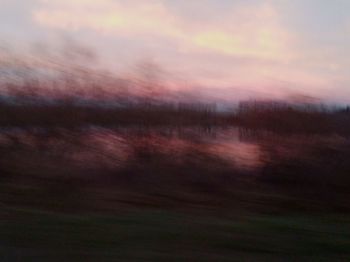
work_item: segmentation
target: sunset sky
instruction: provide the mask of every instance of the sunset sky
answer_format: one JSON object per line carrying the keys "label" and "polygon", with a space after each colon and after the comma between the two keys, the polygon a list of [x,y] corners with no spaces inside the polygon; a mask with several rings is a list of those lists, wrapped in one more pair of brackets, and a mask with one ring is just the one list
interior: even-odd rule
{"label": "sunset sky", "polygon": [[99,55],[99,65],[111,68],[117,73],[122,74],[131,70],[138,62],[149,60],[156,64],[169,74],[169,79],[183,88],[196,88],[200,86],[208,88],[213,92],[222,92],[226,90],[240,94],[274,96],[310,95],[331,102],[350,102],[350,1],[346,0],[0,0],[0,45],[22,49],[39,43],[45,46],[58,46],[66,41],[73,41],[94,50]]}

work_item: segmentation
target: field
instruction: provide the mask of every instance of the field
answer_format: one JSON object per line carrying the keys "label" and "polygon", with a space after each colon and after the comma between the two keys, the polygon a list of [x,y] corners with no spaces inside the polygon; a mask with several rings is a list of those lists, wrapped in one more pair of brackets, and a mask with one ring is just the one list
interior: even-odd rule
{"label": "field", "polygon": [[4,128],[1,133],[0,230],[0,255],[3,261],[199,261],[266,261],[311,261],[347,260],[350,256],[349,189],[350,182],[349,141],[346,136],[323,134],[280,134],[268,131],[235,127],[145,127],[95,127],[80,128]]}

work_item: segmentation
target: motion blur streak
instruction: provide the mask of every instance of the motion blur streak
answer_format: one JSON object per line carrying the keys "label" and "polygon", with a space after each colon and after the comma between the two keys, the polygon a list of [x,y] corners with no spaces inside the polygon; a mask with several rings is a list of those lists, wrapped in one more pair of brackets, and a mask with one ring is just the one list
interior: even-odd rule
{"label": "motion blur streak", "polygon": [[[0,23],[0,138],[0,261],[350,261],[350,121],[348,60],[349,46],[347,12],[350,3],[341,0],[327,1],[228,0],[179,1],[161,0],[139,1],[101,0],[38,0],[18,1],[0,0],[0,15],[6,23]],[[322,19],[309,15],[316,12]]]}

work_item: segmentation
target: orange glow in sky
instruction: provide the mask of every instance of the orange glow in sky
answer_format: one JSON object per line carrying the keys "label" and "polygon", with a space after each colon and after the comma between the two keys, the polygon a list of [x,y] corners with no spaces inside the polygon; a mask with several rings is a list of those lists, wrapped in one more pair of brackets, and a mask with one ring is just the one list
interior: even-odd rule
{"label": "orange glow in sky", "polygon": [[[150,58],[169,72],[187,83],[215,88],[219,90],[234,88],[273,95],[281,93],[305,93],[330,99],[343,99],[350,96],[347,86],[350,82],[347,70],[350,65],[349,53],[350,47],[350,21],[344,10],[350,7],[350,1],[337,0],[337,5],[325,0],[274,0],[205,0],[201,1],[143,0],[27,0],[25,7],[21,6],[22,1],[0,0],[7,23],[6,30],[0,28],[0,33],[8,39],[12,36],[26,39],[30,42],[59,43],[61,37],[68,37],[95,50],[105,65],[121,73],[125,72],[140,61]],[[15,22],[5,12],[22,19]]]}

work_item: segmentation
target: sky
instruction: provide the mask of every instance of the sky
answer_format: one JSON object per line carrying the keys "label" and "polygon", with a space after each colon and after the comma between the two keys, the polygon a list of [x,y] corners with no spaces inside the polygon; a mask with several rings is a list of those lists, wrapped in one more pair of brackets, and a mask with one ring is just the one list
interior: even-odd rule
{"label": "sky", "polygon": [[38,47],[51,49],[69,43],[80,45],[94,51],[98,58],[96,62],[99,66],[108,68],[115,73],[122,75],[134,70],[136,64],[149,61],[161,68],[169,82],[181,89],[189,89],[200,92],[204,90],[213,96],[248,97],[246,96],[283,97],[299,95],[311,96],[327,102],[350,102],[350,27],[350,1],[346,0],[0,0],[0,45],[18,49]]}

